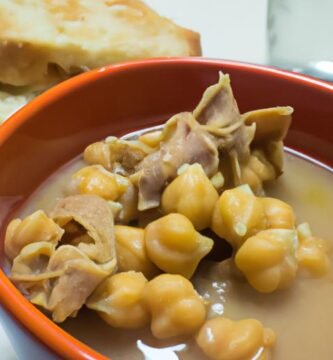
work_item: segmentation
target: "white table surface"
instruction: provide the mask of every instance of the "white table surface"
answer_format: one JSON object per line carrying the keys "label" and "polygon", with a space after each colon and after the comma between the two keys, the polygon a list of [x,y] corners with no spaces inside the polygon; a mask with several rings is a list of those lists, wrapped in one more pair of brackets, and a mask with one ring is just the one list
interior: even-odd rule
{"label": "white table surface", "polygon": [[[266,18],[267,0],[157,0],[145,0],[147,3],[162,15],[170,18],[178,24],[195,30],[201,34],[203,56],[215,58],[219,58],[252,62],[257,63],[265,63],[266,59],[266,48],[265,44],[266,32]],[[0,358],[3,360],[13,360],[17,358],[14,351],[9,342],[5,333],[0,324]]]}

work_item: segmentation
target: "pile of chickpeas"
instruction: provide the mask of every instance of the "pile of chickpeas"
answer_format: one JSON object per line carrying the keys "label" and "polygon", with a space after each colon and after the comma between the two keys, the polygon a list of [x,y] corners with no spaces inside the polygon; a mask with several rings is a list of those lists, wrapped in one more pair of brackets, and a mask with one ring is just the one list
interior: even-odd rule
{"label": "pile of chickpeas", "polygon": [[[197,343],[206,355],[213,359],[249,359],[260,353],[263,357],[266,350],[274,344],[275,336],[272,330],[264,328],[260,322],[254,319],[236,321],[220,316],[207,320],[207,305],[204,300],[196,291],[190,281],[200,261],[211,251],[214,241],[199,231],[210,227],[217,235],[231,244],[234,250],[233,263],[253,288],[262,293],[269,293],[291,286],[299,269],[305,269],[315,276],[325,275],[329,267],[327,242],[312,235],[309,225],[305,223],[296,228],[294,212],[288,204],[278,199],[256,196],[247,184],[225,191],[220,195],[199,164],[184,166],[179,174],[165,189],[162,196],[160,209],[150,216],[154,219],[145,228],[116,224],[115,233],[118,267],[118,273],[105,280],[94,292],[87,302],[88,307],[98,312],[103,319],[113,327],[124,328],[137,328],[150,324],[153,335],[160,339],[182,336],[195,335]],[[127,182],[119,175],[100,171],[98,166],[91,166],[78,171],[86,175],[76,184],[81,194],[97,194],[112,202],[119,200],[124,192],[122,185]],[[75,173],[74,179],[80,177]]]}
{"label": "pile of chickpeas", "polygon": [[[219,181],[208,178],[200,164],[182,165],[177,177],[166,186],[161,198],[161,205],[158,209],[142,212],[137,211],[137,194],[131,181],[126,177],[110,172],[100,165],[85,166],[73,175],[68,191],[74,195],[75,204],[85,204],[80,200],[87,196],[97,206],[104,206],[103,215],[108,210],[115,220],[113,231],[115,259],[107,266],[98,264],[99,260],[108,259],[112,256],[101,251],[93,254],[96,263],[74,246],[65,244],[55,249],[65,232],[71,230],[39,210],[23,220],[15,219],[8,226],[5,242],[5,248],[8,258],[13,259],[12,274],[16,282],[28,283],[34,276],[39,284],[47,276],[58,276],[54,273],[65,259],[69,261],[81,258],[86,264],[87,274],[93,275],[90,287],[84,294],[75,294],[79,309],[83,304],[95,311],[113,328],[135,329],[149,325],[154,336],[159,339],[194,336],[198,345],[207,356],[215,360],[238,360],[256,358],[264,359],[269,348],[275,344],[275,333],[253,318],[236,321],[220,316],[208,319],[208,303],[197,292],[190,281],[200,262],[213,249],[214,241],[199,231],[210,228],[222,241],[226,240],[233,248],[232,261],[235,267],[255,290],[264,293],[270,293],[291,286],[299,270],[307,271],[314,276],[321,276],[328,272],[330,264],[328,255],[329,247],[326,241],[313,236],[307,222],[296,227],[293,209],[284,202],[273,198],[256,196],[248,185],[243,185],[221,192]],[[52,311],[55,321],[62,321],[68,316],[75,316],[76,312],[65,310],[60,300],[55,307],[46,304],[45,290],[31,301]],[[36,269],[38,255],[49,256],[53,265],[51,275],[46,271],[51,267]],[[81,234],[80,241],[88,242],[77,246],[89,249],[89,229],[86,234]]]}

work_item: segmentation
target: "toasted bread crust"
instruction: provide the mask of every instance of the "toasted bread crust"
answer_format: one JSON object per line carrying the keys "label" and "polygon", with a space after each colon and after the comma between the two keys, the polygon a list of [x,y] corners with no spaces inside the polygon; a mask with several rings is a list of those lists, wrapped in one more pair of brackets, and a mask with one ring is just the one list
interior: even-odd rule
{"label": "toasted bread crust", "polygon": [[[140,0],[24,0],[18,1],[2,0],[0,4],[0,82],[17,86],[34,85],[38,83],[51,83],[65,74],[69,76],[77,72],[124,61],[153,57],[172,56],[196,56],[201,55],[200,37],[198,33],[181,27],[169,20],[160,16]],[[53,69],[61,68],[60,75]]]}

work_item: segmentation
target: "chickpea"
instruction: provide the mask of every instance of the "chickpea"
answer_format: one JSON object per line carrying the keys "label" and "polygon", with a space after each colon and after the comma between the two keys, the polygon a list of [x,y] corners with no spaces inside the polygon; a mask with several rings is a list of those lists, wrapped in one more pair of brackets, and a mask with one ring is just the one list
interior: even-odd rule
{"label": "chickpea", "polygon": [[151,330],[154,336],[160,339],[193,334],[201,327],[205,320],[206,314],[206,308],[203,300],[194,289],[190,281],[180,275],[162,274],[152,280],[146,285],[143,296],[144,301],[148,308],[152,316]]}
{"label": "chickpea", "polygon": [[237,252],[235,258],[235,263],[239,270],[244,274],[251,286],[260,292],[269,293],[279,289],[288,287],[294,279],[298,268],[295,253],[297,245],[297,235],[295,230],[283,229],[271,229],[262,231],[247,239]]}
{"label": "chickpea", "polygon": [[263,202],[267,223],[266,225],[269,230],[274,228],[279,229],[295,229],[295,216],[293,210],[290,205],[278,199],[266,197],[261,199],[262,203]]}
{"label": "chickpea", "polygon": [[266,225],[266,220],[263,203],[255,196],[248,185],[243,185],[233,189],[224,191],[218,200],[213,211],[212,222],[212,230],[218,235],[226,240],[236,249],[240,247],[247,238],[255,234],[259,231],[265,229]]}
{"label": "chickpea", "polygon": [[252,190],[257,194],[261,192],[262,192],[262,182],[260,178],[258,176],[249,166],[245,165],[241,166],[241,170],[240,183],[249,185]]}
{"label": "chickpea", "polygon": [[154,131],[142,134],[139,138],[138,140],[148,146],[152,148],[154,148],[158,147],[160,143],[163,138],[162,131],[158,130],[156,131]]}
{"label": "chickpea", "polygon": [[14,259],[26,245],[37,242],[44,241],[57,244],[65,231],[61,228],[41,210],[39,210],[23,219],[15,219],[10,222],[6,230],[5,243],[5,252],[9,259]]}
{"label": "chickpea", "polygon": [[110,136],[105,139],[105,143],[108,145],[112,164],[112,168],[123,175],[127,175],[132,174],[135,170],[136,165],[140,163],[147,155],[154,151],[154,149],[142,142],[137,140],[125,140],[118,138],[114,136]]}
{"label": "chickpea", "polygon": [[304,269],[314,276],[321,276],[328,272],[330,265],[330,260],[328,254],[330,247],[328,242],[320,238],[314,237],[312,234],[310,227],[308,223],[304,223],[298,226],[297,230],[299,242],[299,246],[296,254],[298,262],[300,268]]}
{"label": "chickpea", "polygon": [[109,146],[105,142],[99,141],[101,142],[96,142],[89,145],[87,147],[84,151],[83,156],[84,159],[87,164],[92,164],[90,165],[98,164],[102,165],[105,169],[111,170],[112,166]]}
{"label": "chickpea", "polygon": [[88,164],[93,165],[98,164],[109,170],[114,170],[118,173],[124,175],[128,175],[133,172],[135,167],[145,156],[153,151],[153,149],[142,142],[134,140],[126,141],[113,136],[109,136],[103,141],[90,144],[85,150],[83,155],[84,159]]}
{"label": "chickpea", "polygon": [[119,199],[122,194],[124,194],[129,186],[129,180],[121,175],[115,174],[108,171],[100,165],[93,165],[82,168],[78,171],[72,176],[73,188],[77,190],[78,193],[83,194],[97,195],[107,200],[113,201]]}
{"label": "chickpea", "polygon": [[147,280],[142,273],[131,271],[127,272],[119,273],[108,278],[100,284],[89,299],[86,305],[91,309],[96,310],[103,320],[113,327],[118,328],[132,329],[142,327],[148,324],[150,319],[150,316],[146,306],[143,301],[143,293]]}
{"label": "chickpea", "polygon": [[128,226],[116,225],[115,227],[116,249],[118,264],[118,272],[124,272],[132,270],[143,273],[146,278],[151,278],[158,274],[158,270],[148,257],[145,245],[144,238],[144,230],[142,229]]}
{"label": "chickpea", "polygon": [[271,329],[265,329],[259,321],[254,319],[245,319],[238,321],[233,321],[222,316],[218,316],[205,322],[196,338],[197,344],[210,359],[217,360],[248,360],[256,358],[263,355],[267,348],[272,346],[275,341],[275,335]]}
{"label": "chickpea", "polygon": [[245,164],[242,164],[240,171],[240,182],[243,184],[248,184],[255,193],[259,194],[263,193],[263,182],[270,181],[275,179],[277,175],[275,170],[272,164],[268,160],[263,152],[258,150],[253,151],[248,160]]}
{"label": "chickpea", "polygon": [[266,146],[266,150],[267,158],[269,161],[274,167],[276,171],[277,177],[283,173],[284,159],[284,145],[283,141],[271,141],[273,142],[269,142]]}
{"label": "chickpea", "polygon": [[185,215],[192,223],[197,230],[201,230],[205,228],[209,227],[213,210],[216,202],[218,199],[218,193],[204,171],[200,164],[194,164],[187,167],[185,171],[170,183],[164,191],[162,197],[162,210],[166,213],[179,213]]}
{"label": "chickpea", "polygon": [[192,224],[184,215],[178,214],[170,214],[156,220],[148,225],[145,230],[145,242],[148,255],[152,262],[163,271],[174,274],[180,274],[187,278],[192,276],[198,264],[203,257],[211,251],[213,244],[213,240],[196,232]]}
{"label": "chickpea", "polygon": [[219,192],[222,192],[223,187],[225,184],[225,179],[222,173],[222,172],[218,171],[214,176],[212,176],[210,180],[215,189]]}

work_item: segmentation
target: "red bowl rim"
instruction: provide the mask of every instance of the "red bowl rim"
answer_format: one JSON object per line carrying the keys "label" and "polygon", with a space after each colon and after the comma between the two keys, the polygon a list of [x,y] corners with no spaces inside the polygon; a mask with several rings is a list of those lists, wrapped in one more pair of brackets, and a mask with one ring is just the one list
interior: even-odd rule
{"label": "red bowl rim", "polygon": [[[329,83],[307,76],[271,67],[258,65],[242,62],[220,60],[216,59],[198,58],[193,57],[191,58],[159,58],[125,63],[103,67],[83,74],[63,82],[44,93],[18,111],[7,121],[0,128],[0,146],[8,138],[37,111],[46,106],[51,102],[56,102],[58,98],[64,96],[85,84],[89,83],[114,72],[121,72],[136,69],[142,69],[154,66],[160,67],[172,65],[183,65],[197,63],[208,67],[217,65],[226,66],[230,69],[246,70],[256,74],[265,74],[275,78],[286,79],[292,83],[301,84],[316,88],[318,91],[322,91],[333,95],[333,85]],[[8,312],[12,315],[28,330],[39,340],[57,354],[67,358],[75,359],[106,360],[107,358],[81,342],[60,328],[28,301],[16,288],[11,282],[3,271],[0,269],[0,303],[4,305]]]}

